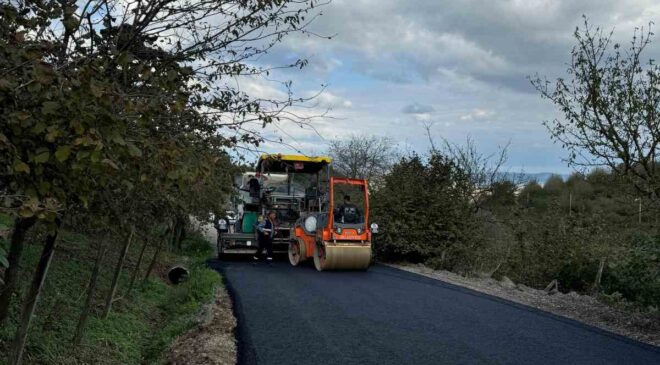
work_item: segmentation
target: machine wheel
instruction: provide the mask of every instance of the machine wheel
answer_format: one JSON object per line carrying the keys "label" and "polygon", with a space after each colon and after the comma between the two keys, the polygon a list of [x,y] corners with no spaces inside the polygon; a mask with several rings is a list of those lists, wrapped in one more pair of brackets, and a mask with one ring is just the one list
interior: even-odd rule
{"label": "machine wheel", "polygon": [[288,253],[289,260],[292,266],[297,266],[301,263],[305,261],[307,257],[306,254],[306,246],[304,242],[300,239],[296,239],[289,242]]}
{"label": "machine wheel", "polygon": [[325,267],[326,255],[325,245],[321,242],[317,242],[315,246],[314,247],[314,253],[313,255],[315,268],[319,271],[323,271]]}

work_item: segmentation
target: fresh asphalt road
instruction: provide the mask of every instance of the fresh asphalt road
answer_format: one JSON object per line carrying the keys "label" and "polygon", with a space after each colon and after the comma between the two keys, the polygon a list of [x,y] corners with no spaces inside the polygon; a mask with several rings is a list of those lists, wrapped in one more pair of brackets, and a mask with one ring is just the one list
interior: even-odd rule
{"label": "fresh asphalt road", "polygon": [[310,266],[295,268],[284,262],[253,264],[249,262],[225,262],[211,261],[210,265],[223,273],[231,292],[238,321],[237,331],[239,363],[248,364],[654,364],[660,364],[660,348],[640,343],[534,309],[421,276],[381,265],[372,266],[367,272],[318,272]]}

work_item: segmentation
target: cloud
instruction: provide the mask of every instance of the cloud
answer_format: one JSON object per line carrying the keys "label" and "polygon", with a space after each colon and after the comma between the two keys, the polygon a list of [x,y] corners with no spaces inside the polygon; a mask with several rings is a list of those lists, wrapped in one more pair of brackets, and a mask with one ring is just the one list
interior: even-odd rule
{"label": "cloud", "polygon": [[439,1],[411,0],[406,1],[384,0],[335,0],[323,9],[324,15],[310,26],[313,31],[320,34],[337,34],[331,41],[305,36],[289,38],[285,46],[301,55],[312,55],[312,59],[331,60],[339,55],[344,68],[346,64],[342,58],[348,55],[354,59],[353,68],[372,77],[378,77],[391,82],[410,82],[416,79],[428,80],[442,77],[441,70],[448,70],[496,85],[520,91],[534,92],[524,78],[536,72],[563,73],[564,64],[569,58],[573,29],[582,23],[581,14],[589,16],[590,22],[607,30],[616,27],[618,40],[628,41],[635,27],[645,25],[652,20],[660,18],[660,7],[655,0],[510,0],[486,2],[479,0]]}
{"label": "cloud", "polygon": [[[312,102],[313,106],[317,108],[328,109],[334,109],[332,110],[341,109],[346,109],[352,107],[352,102],[349,100],[333,93],[328,91],[323,91],[323,92],[315,96]],[[309,92],[310,96],[313,94]]]}
{"label": "cloud", "polygon": [[[301,148],[323,149],[325,141],[348,131],[356,133],[374,133],[391,137],[420,151],[429,147],[421,124],[434,121],[435,135],[457,143],[465,142],[465,135],[472,135],[486,152],[511,141],[511,165],[565,172],[561,147],[553,144],[541,122],[560,116],[551,103],[540,98],[526,77],[538,73],[552,78],[566,75],[566,67],[574,41],[572,32],[583,23],[582,14],[586,14],[591,24],[607,31],[615,28],[614,40],[627,47],[635,28],[660,19],[660,4],[655,0],[509,0],[493,1],[471,0],[334,0],[322,9],[324,15],[314,22],[309,30],[316,34],[335,35],[332,40],[307,35],[293,36],[258,60],[263,64],[278,65],[300,58],[309,58],[310,65],[302,70],[295,69],[277,70],[277,79],[291,79],[298,90],[318,90],[321,85],[329,85],[325,93],[310,104],[311,112],[332,108],[331,118],[316,121],[315,127],[322,138],[315,133],[283,127],[286,132],[295,136]],[[282,90],[276,85],[259,83],[251,86],[255,92],[274,95]],[[660,47],[649,47],[645,58],[660,58]]]}
{"label": "cloud", "polygon": [[281,82],[274,81],[258,76],[240,76],[232,79],[228,84],[230,86],[236,86],[240,91],[245,93],[251,97],[266,100],[276,100],[283,101],[287,100],[288,95],[284,86]]}
{"label": "cloud", "polygon": [[485,109],[477,108],[475,108],[468,113],[460,116],[460,120],[466,121],[478,119],[486,119],[493,116],[495,113],[494,111]]}
{"label": "cloud", "polygon": [[417,103],[414,103],[407,105],[402,109],[402,113],[407,114],[424,114],[431,113],[435,111],[433,107],[429,105],[426,105]]}

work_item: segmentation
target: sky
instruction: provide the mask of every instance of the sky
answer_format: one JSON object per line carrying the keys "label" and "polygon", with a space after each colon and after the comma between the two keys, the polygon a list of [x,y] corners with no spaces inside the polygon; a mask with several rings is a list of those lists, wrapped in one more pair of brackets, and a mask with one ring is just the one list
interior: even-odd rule
{"label": "sky", "polygon": [[[283,92],[280,81],[290,80],[296,95],[307,97],[324,90],[301,111],[307,115],[320,115],[327,111],[326,117],[314,119],[313,128],[301,128],[286,122],[268,128],[266,135],[273,139],[281,138],[290,146],[268,143],[261,147],[268,151],[320,154],[326,151],[328,140],[345,138],[352,134],[375,135],[391,138],[401,150],[424,153],[430,147],[424,125],[430,122],[433,138],[461,144],[471,137],[483,154],[496,153],[501,146],[509,145],[508,170],[532,173],[545,172],[567,173],[571,170],[562,159],[567,155],[560,145],[554,144],[542,122],[561,116],[549,101],[543,100],[528,80],[528,76],[541,75],[551,79],[566,75],[575,28],[583,24],[582,15],[587,16],[591,25],[614,31],[613,40],[628,45],[637,27],[648,27],[650,22],[660,20],[660,0],[504,0],[500,1],[450,0],[335,0],[320,9],[322,15],[307,28],[313,33],[333,37],[328,39],[307,34],[297,34],[289,37],[275,49],[253,62],[264,67],[289,63],[301,58],[310,60],[307,68],[276,71],[267,78],[252,79],[242,83],[242,89],[258,96],[281,96]],[[660,55],[660,44],[656,40],[646,54],[649,58]]]}

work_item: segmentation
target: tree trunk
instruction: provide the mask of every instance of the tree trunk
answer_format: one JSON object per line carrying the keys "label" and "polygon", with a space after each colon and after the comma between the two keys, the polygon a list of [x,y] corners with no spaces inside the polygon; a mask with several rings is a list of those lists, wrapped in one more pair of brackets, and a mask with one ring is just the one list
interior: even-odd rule
{"label": "tree trunk", "polygon": [[10,360],[10,364],[15,365],[19,365],[21,362],[31,320],[40,294],[47,275],[48,270],[55,250],[57,236],[59,231],[60,222],[59,218],[56,222],[56,231],[48,235],[35,273],[32,282],[31,286],[24,303],[19,325],[14,340],[11,351]]}
{"label": "tree trunk", "polygon": [[107,318],[111,310],[112,305],[114,296],[115,295],[122,267],[126,256],[134,235],[135,227],[131,225],[131,230],[128,238],[125,243],[116,266],[110,290],[106,298],[106,302],[104,311],[102,316],[103,320]]}
{"label": "tree trunk", "polygon": [[179,248],[181,248],[181,244],[183,240],[185,240],[187,233],[186,229],[188,225],[188,219],[182,218],[180,224],[181,222],[181,225],[179,235]]}
{"label": "tree trunk", "polygon": [[86,295],[86,300],[76,328],[73,343],[76,348],[81,343],[88,316],[92,305],[94,295],[96,290],[96,286],[101,264],[104,257],[107,251],[107,245],[103,243],[99,250],[95,261]]}
{"label": "tree trunk", "polygon": [[140,270],[141,265],[144,255],[145,252],[149,242],[146,238],[145,241],[140,252],[136,266],[132,274],[126,296],[130,295],[131,292],[138,274]]}
{"label": "tree trunk", "polygon": [[186,221],[179,216],[174,217],[174,234],[172,238],[172,247],[174,248],[181,249],[181,245],[182,241],[185,237],[185,231]]}
{"label": "tree trunk", "polygon": [[592,290],[598,290],[600,287],[602,276],[603,271],[605,262],[605,258],[603,258],[600,260],[599,267],[593,286]]}
{"label": "tree trunk", "polygon": [[10,266],[6,269],[4,277],[4,286],[0,294],[0,326],[5,321],[8,315],[12,297],[16,289],[20,262],[24,245],[25,234],[36,222],[36,218],[16,218],[11,238],[9,254],[7,258]]}
{"label": "tree trunk", "polygon": [[163,245],[163,242],[161,241],[157,248],[149,265],[143,281],[143,283],[147,281],[156,263],[161,250]]}
{"label": "tree trunk", "polygon": [[181,226],[180,226],[178,218],[175,221],[174,230],[174,234],[172,238],[172,248],[178,249],[180,248],[180,244]]}

